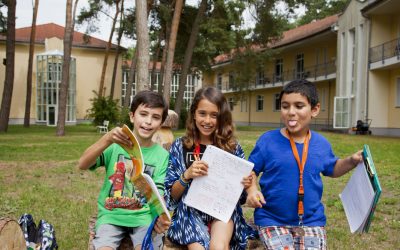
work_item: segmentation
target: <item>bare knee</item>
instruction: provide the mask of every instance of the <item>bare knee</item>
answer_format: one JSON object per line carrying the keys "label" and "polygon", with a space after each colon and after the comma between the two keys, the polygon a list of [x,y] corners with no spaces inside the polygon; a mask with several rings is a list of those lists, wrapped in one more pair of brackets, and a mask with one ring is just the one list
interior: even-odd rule
{"label": "bare knee", "polygon": [[216,241],[211,240],[210,245],[210,250],[228,250],[229,248],[229,243],[223,242],[224,241],[220,241],[214,240]]}

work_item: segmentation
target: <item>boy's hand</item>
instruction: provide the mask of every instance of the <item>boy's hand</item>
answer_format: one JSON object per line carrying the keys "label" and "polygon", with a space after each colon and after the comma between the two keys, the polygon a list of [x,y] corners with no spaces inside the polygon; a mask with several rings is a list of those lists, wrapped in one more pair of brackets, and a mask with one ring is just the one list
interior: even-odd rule
{"label": "boy's hand", "polygon": [[253,175],[252,173],[248,176],[243,177],[242,182],[241,180],[241,184],[243,184],[244,188],[245,189],[249,188],[252,184],[253,179]]}
{"label": "boy's hand", "polygon": [[260,191],[257,190],[249,193],[248,194],[246,202],[250,207],[256,208],[260,208],[264,205],[262,204],[266,204],[266,202],[263,195]]}
{"label": "boy's hand", "polygon": [[123,132],[121,127],[116,127],[114,128],[106,134],[110,143],[115,143],[126,146],[130,148],[132,147],[132,143],[130,140],[128,135],[127,135]]}
{"label": "boy's hand", "polygon": [[169,220],[166,216],[159,216],[155,224],[154,229],[158,234],[164,233],[170,226],[171,222]]}
{"label": "boy's hand", "polygon": [[362,154],[362,150],[360,150],[358,151],[351,156],[350,158],[354,166],[356,166],[361,162],[363,161]]}
{"label": "boy's hand", "polygon": [[192,179],[198,177],[204,176],[208,174],[208,164],[204,161],[200,160],[198,161],[194,161],[190,167],[185,171],[184,175],[185,175],[184,177],[188,179]]}

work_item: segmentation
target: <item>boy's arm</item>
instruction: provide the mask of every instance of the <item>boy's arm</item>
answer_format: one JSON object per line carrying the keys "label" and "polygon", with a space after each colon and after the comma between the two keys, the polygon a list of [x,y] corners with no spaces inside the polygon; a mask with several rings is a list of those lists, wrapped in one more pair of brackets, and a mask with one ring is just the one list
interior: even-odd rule
{"label": "boy's arm", "polygon": [[78,162],[78,167],[83,170],[85,170],[89,168],[95,164],[97,157],[101,155],[104,150],[113,143],[123,144],[132,147],[132,144],[128,136],[124,133],[120,127],[116,127],[107,133],[103,136],[96,142],[86,149],[80,158]]}
{"label": "boy's arm", "polygon": [[345,174],[356,167],[362,160],[362,150],[361,150],[344,159],[340,159],[336,162],[333,173],[331,177],[336,178],[341,176]]}

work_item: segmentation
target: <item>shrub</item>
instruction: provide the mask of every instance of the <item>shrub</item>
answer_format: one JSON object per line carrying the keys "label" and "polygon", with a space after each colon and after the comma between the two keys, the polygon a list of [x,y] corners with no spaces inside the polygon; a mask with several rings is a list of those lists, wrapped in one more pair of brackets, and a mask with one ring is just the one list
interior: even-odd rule
{"label": "shrub", "polygon": [[93,124],[96,125],[100,125],[102,124],[104,120],[106,120],[110,121],[110,124],[116,124],[120,119],[120,111],[119,100],[115,100],[110,97],[99,97],[98,93],[94,91],[93,92],[95,93],[95,97],[91,99],[90,100],[92,104],[91,108],[87,110],[87,115],[85,116],[93,120]]}

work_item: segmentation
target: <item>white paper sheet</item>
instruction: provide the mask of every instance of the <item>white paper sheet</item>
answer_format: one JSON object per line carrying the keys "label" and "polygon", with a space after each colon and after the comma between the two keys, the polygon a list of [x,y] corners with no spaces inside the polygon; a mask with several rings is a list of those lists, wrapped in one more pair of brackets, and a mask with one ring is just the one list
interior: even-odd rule
{"label": "white paper sheet", "polygon": [[203,177],[196,178],[193,180],[187,195],[185,198],[184,203],[189,206],[193,207],[218,219],[224,222],[228,222],[231,216],[243,190],[242,179],[250,174],[254,164],[250,162],[211,145],[208,145],[201,159],[208,163],[208,175]]}
{"label": "white paper sheet", "polygon": [[367,172],[364,163],[360,163],[356,168],[347,184],[340,195],[339,195],[341,199],[345,212],[350,228],[351,233],[358,232],[362,232],[371,210],[374,199],[375,194]]}

